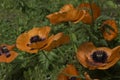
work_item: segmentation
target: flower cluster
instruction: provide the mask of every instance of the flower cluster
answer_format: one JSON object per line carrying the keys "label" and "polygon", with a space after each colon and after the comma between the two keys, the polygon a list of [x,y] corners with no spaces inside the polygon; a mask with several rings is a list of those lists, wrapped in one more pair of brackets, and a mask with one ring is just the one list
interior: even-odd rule
{"label": "flower cluster", "polygon": [[[34,27],[34,28],[19,35],[16,40],[16,44],[14,45],[5,45],[7,44],[0,45],[0,62],[4,62],[9,63],[15,59],[18,55],[19,54],[12,49],[15,48],[15,47],[20,50],[23,51],[33,54],[35,54],[42,50],[49,51],[62,45],[66,44],[70,42],[70,38],[69,35],[68,35],[63,32],[59,32],[56,34],[50,34],[51,28],[50,26],[44,26],[42,27]],[[80,44],[76,53],[76,57],[78,61],[81,64],[86,68],[90,69],[91,70],[99,69],[102,70],[107,69],[113,66],[120,60],[120,47],[119,45],[115,47],[112,49],[108,47],[97,46],[91,41]],[[65,5],[57,12],[52,13],[46,16],[46,18],[48,18],[51,24],[56,24],[56,25],[63,22],[71,22],[76,24],[77,23],[82,22],[83,24],[92,25],[97,18],[100,17],[101,13],[101,10],[99,6],[94,3],[81,3],[79,6],[75,7],[71,4],[67,4]],[[102,33],[103,37],[106,41],[111,41],[115,39],[117,37],[118,33],[118,27],[116,21],[112,19],[103,20],[100,26],[98,26],[101,33]],[[81,79],[77,70],[74,65],[70,64],[67,64],[67,65],[60,73],[57,80],[81,80]],[[86,79],[87,80],[92,80],[88,74],[86,72],[84,75]]]}
{"label": "flower cluster", "polygon": [[[108,47],[97,46],[97,47],[94,45],[92,41],[88,42],[85,42],[80,45],[77,51],[76,55],[77,59],[84,67],[89,69],[92,70],[98,69],[103,70],[108,69],[118,62],[120,59],[120,47],[119,45],[112,49]],[[76,24],[77,23],[81,22],[85,24],[91,25],[94,24],[94,20],[95,22],[97,18],[100,17],[101,13],[101,10],[99,6],[98,6],[94,3],[82,3],[77,7],[76,8],[71,4],[67,4],[62,7],[58,12],[55,12],[46,16],[49,20],[50,20],[51,24],[58,24],[64,22],[72,22]],[[103,20],[100,26],[98,26],[100,31],[102,34],[103,38],[107,41],[111,41],[115,39],[117,37],[118,33],[118,27],[116,21],[112,19],[105,19],[107,20]],[[75,68],[71,65],[67,65],[67,67],[59,74],[58,79],[59,80],[82,80],[79,78],[75,76],[78,76],[78,73]],[[91,80],[90,77],[88,78],[85,79],[87,80]]]}

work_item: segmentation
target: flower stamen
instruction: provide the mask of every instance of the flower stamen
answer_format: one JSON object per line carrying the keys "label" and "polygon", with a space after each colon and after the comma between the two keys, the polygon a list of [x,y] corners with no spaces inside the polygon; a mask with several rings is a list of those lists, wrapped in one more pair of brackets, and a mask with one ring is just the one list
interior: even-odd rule
{"label": "flower stamen", "polygon": [[2,46],[0,50],[0,55],[5,54],[7,56],[5,57],[10,57],[11,55],[10,56],[10,51],[8,50],[6,46]]}
{"label": "flower stamen", "polygon": [[68,80],[77,80],[77,78],[73,76],[74,77],[72,77]]}
{"label": "flower stamen", "polygon": [[44,38],[40,38],[37,34],[36,36],[31,37],[30,42],[32,43],[45,40]]}
{"label": "flower stamen", "polygon": [[107,57],[108,57],[106,52],[101,50],[99,50],[94,52],[93,51],[92,58],[93,60],[98,63],[105,63],[107,59]]}

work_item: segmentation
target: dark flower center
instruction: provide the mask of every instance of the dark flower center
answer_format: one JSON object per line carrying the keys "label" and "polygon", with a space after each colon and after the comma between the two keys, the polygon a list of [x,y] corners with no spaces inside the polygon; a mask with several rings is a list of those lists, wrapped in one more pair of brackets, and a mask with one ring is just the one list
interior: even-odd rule
{"label": "dark flower center", "polygon": [[41,38],[37,35],[32,37],[31,36],[30,42],[32,43],[45,40],[46,39]]}
{"label": "dark flower center", "polygon": [[101,50],[93,52],[92,57],[92,59],[96,62],[101,63],[105,63],[106,59],[107,61],[107,57],[108,57],[106,52]]}
{"label": "dark flower center", "polygon": [[5,57],[10,57],[10,52],[7,48],[6,46],[2,46],[0,49],[0,55],[5,54],[7,56]]}
{"label": "dark flower center", "polygon": [[77,80],[77,78],[73,76],[74,77],[72,77],[68,80]]}

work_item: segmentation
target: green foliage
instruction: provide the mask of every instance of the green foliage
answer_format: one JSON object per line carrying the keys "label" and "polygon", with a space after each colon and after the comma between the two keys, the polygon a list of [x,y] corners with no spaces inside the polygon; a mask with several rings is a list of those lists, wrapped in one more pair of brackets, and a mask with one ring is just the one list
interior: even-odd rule
{"label": "green foliage", "polygon": [[[16,38],[22,33],[27,30],[29,30],[34,27],[39,27],[49,25],[47,26],[51,26],[52,30],[51,33],[55,34],[62,31],[70,36],[70,44],[64,45],[58,48],[56,48],[49,52],[44,51],[40,51],[39,53],[33,55],[25,52],[20,51],[16,49],[15,49],[19,54],[19,56],[12,62],[8,64],[9,63],[0,63],[0,80],[47,80],[46,78],[50,76],[52,80],[56,80],[57,76],[59,72],[66,64],[71,63],[75,64],[81,74],[81,76],[83,76],[83,72],[86,71],[92,73],[90,74],[93,78],[97,77],[102,79],[100,80],[118,80],[120,79],[119,74],[120,76],[120,72],[116,71],[120,68],[117,67],[120,67],[120,63],[118,61],[118,64],[114,67],[108,70],[104,71],[92,71],[84,69],[78,62],[75,57],[78,46],[82,43],[86,41],[91,41],[95,43],[97,47],[98,46],[102,45],[103,46],[116,47],[114,46],[120,45],[120,33],[118,36],[114,41],[108,42],[107,41],[103,39],[103,37],[98,29],[100,25],[101,21],[106,19],[111,18],[116,20],[119,27],[119,32],[120,30],[120,20],[118,16],[120,16],[120,4],[116,4],[114,0],[94,0],[101,8],[102,12],[102,16],[101,16],[96,20],[94,25],[90,25],[84,24],[81,22],[74,24],[70,22],[63,23],[56,25],[52,25],[45,16],[49,14],[58,11],[64,4],[68,4],[70,3],[74,5],[75,7],[79,5],[82,2],[88,2],[93,0],[63,0],[65,1],[57,0],[0,0],[0,44],[4,43],[9,44],[15,44]],[[111,73],[114,72],[115,74]],[[100,75],[103,74],[104,72],[104,75]]]}

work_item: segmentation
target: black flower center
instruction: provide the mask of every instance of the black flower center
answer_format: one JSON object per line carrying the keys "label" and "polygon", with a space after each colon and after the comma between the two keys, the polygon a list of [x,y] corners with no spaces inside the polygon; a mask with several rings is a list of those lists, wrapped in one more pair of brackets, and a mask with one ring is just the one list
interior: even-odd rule
{"label": "black flower center", "polygon": [[73,76],[74,77],[72,77],[68,80],[77,80],[77,78]]}
{"label": "black flower center", "polygon": [[30,42],[32,43],[45,40],[46,39],[41,38],[37,35],[32,37],[31,36]]}
{"label": "black flower center", "polygon": [[93,52],[92,57],[92,59],[96,62],[101,63],[105,63],[106,59],[107,61],[107,57],[108,57],[106,52],[101,50],[100,50]]}
{"label": "black flower center", "polygon": [[5,54],[7,56],[5,57],[10,57],[10,52],[7,48],[6,46],[2,46],[0,49],[0,55]]}

